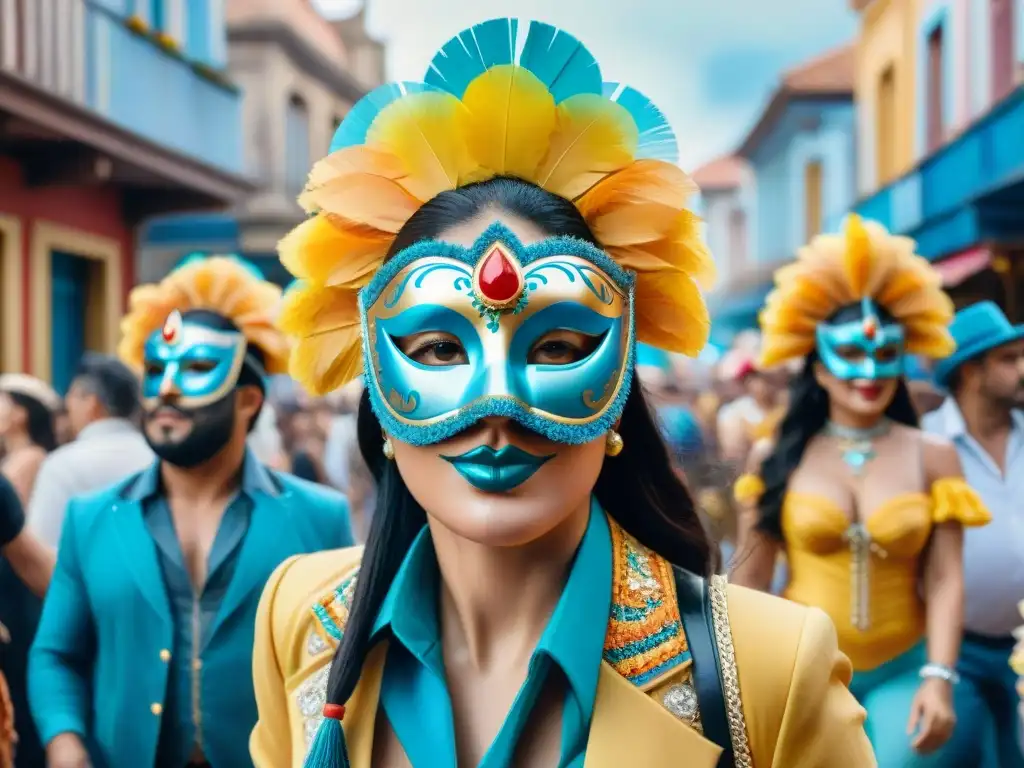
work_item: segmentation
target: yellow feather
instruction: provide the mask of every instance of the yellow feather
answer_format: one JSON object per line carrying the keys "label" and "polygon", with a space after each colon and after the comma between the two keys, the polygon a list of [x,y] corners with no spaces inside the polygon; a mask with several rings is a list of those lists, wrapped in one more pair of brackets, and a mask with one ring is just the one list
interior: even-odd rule
{"label": "yellow feather", "polygon": [[277,246],[281,263],[297,278],[313,284],[360,288],[367,283],[382,263],[393,237],[389,234],[345,222],[328,214],[321,213],[303,222],[286,235]]}
{"label": "yellow feather", "polygon": [[307,179],[306,189],[315,188],[337,177],[353,173],[368,173],[401,182],[408,175],[408,171],[401,158],[384,149],[362,145],[342,148],[315,163]]}
{"label": "yellow feather", "polygon": [[686,274],[673,270],[669,270],[637,275],[635,301],[637,339],[670,352],[675,352],[692,356],[698,354],[706,345],[710,329],[710,322],[707,308],[702,296],[694,283]]}
{"label": "yellow feather", "polygon": [[473,169],[471,158],[460,133],[460,127],[466,120],[466,108],[458,98],[448,92],[427,92],[407,95],[388,106],[375,118],[367,134],[367,143],[400,159],[408,174],[401,184],[420,201],[426,201],[443,191],[456,188]]}
{"label": "yellow feather", "polygon": [[672,164],[656,160],[639,160],[601,180],[576,201],[583,216],[589,220],[615,206],[629,206],[639,202],[654,203],[677,211],[684,210],[689,199],[697,190],[697,186],[684,171]]}
{"label": "yellow feather", "polygon": [[281,330],[297,339],[292,350],[288,368],[290,374],[313,394],[326,394],[357,376],[361,364],[360,329],[357,293],[343,289],[331,287],[300,286],[287,291],[278,324]]}
{"label": "yellow feather", "polygon": [[570,199],[580,196],[608,174],[624,168],[634,159],[638,140],[638,130],[632,117],[624,107],[595,94],[578,94],[557,105],[556,124],[546,155],[537,172],[537,183],[549,191]]}
{"label": "yellow feather", "polygon": [[321,211],[335,214],[350,222],[357,222],[367,227],[395,234],[421,205],[421,201],[412,196],[398,182],[374,174],[362,173],[352,173],[337,177],[305,193],[304,199]]}
{"label": "yellow feather", "polygon": [[871,272],[873,251],[872,243],[860,217],[855,215],[849,215],[846,230],[846,248],[844,256],[844,265],[847,279],[855,298],[863,298]]}
{"label": "yellow feather", "polygon": [[701,220],[696,215],[686,210],[677,212],[677,218],[671,230],[663,237],[654,241],[635,245],[609,248],[609,252],[622,267],[638,272],[655,271],[662,269],[678,269],[693,278],[702,289],[709,290],[715,282],[717,269],[709,250],[701,238],[700,229]]}
{"label": "yellow feather", "polygon": [[549,140],[556,123],[556,110],[553,96],[539,79],[529,71],[515,65],[503,65],[490,68],[470,83],[461,99],[465,107],[463,131],[466,144],[475,163],[497,174],[506,174],[528,179],[536,179],[536,171],[544,157]]}

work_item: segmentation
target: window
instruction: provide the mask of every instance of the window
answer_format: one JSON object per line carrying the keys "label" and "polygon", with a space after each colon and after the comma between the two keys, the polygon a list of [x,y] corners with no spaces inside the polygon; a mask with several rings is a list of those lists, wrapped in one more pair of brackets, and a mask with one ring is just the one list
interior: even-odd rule
{"label": "window", "polygon": [[891,64],[882,73],[879,79],[877,92],[876,129],[876,159],[877,181],[878,185],[884,185],[896,176],[896,89],[894,68]]}
{"label": "window", "polygon": [[298,195],[303,189],[310,167],[309,124],[308,113],[304,100],[294,95],[290,101],[286,112],[285,153],[286,192],[290,195]]}
{"label": "window", "polygon": [[731,211],[729,217],[729,251],[727,257],[730,273],[735,275],[744,267],[747,257],[747,221],[745,212],[738,208]]}
{"label": "window", "polygon": [[149,0],[149,17],[150,27],[155,30],[161,31],[165,31],[166,20],[165,15],[164,0]]}
{"label": "window", "polygon": [[806,163],[804,177],[805,242],[809,240],[822,232],[822,224],[823,168],[820,159]]}
{"label": "window", "polygon": [[991,36],[991,46],[992,92],[993,100],[998,100],[1008,95],[1014,86],[1016,64],[1014,50],[1015,25],[1013,0],[989,0],[990,6]]}
{"label": "window", "polygon": [[927,150],[931,152],[939,148],[943,142],[944,136],[944,120],[943,122],[945,81],[944,74],[944,30],[942,24],[938,24],[929,35],[927,43],[927,81],[926,104],[926,138]]}

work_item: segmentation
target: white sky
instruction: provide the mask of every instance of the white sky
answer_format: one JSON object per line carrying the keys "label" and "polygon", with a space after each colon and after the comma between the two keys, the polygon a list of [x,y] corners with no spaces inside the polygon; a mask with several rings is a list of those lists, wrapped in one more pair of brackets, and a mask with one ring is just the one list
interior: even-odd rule
{"label": "white sky", "polygon": [[[845,0],[369,0],[368,25],[372,34],[388,44],[388,74],[391,79],[420,80],[435,50],[458,31],[488,18],[507,16],[539,19],[561,27],[580,38],[599,59],[605,79],[631,84],[653,99],[669,117],[680,140],[681,165],[688,170],[736,147],[753,123],[784,70],[853,38],[857,23]],[[361,0],[313,0],[326,15],[353,13]]]}

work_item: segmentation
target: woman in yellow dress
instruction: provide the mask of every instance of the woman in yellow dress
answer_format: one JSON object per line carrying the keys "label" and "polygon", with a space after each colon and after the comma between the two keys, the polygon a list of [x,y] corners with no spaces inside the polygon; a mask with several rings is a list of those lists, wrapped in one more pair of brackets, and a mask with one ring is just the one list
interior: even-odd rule
{"label": "woman in yellow dress", "polygon": [[315,166],[303,199],[314,215],[281,244],[282,262],[303,282],[290,292],[280,325],[295,338],[291,374],[318,395],[341,387],[362,369],[366,384],[358,414],[359,446],[376,480],[378,496],[365,550],[330,551],[289,560],[267,582],[257,620],[253,674],[260,718],[249,744],[258,768],[377,766],[576,766],[848,768],[874,765],[858,706],[845,687],[850,668],[823,613],[708,578],[710,551],[689,496],[676,475],[640,389],[632,384],[637,340],[692,356],[707,342],[708,314],[695,281],[712,271],[696,218],[683,207],[695,188],[674,163],[675,137],[655,107],[633,89],[603,83],[596,61],[576,39],[548,25],[499,18],[465,31],[442,47],[423,82],[385,86],[355,106],[337,132],[330,156]]}
{"label": "woman in yellow dress", "polygon": [[788,411],[772,444],[751,459],[751,472],[736,483],[736,498],[744,507],[740,547],[732,573],[734,583],[767,589],[777,552],[786,551],[790,576],[783,595],[794,601],[823,609],[837,625],[840,648],[850,657],[855,671],[851,689],[868,712],[867,729],[881,767],[953,765],[940,749],[952,733],[954,718],[951,699],[962,628],[962,526],[983,524],[990,519],[977,496],[965,483],[953,445],[920,431],[901,370],[905,353],[942,358],[954,348],[947,327],[954,311],[933,268],[914,252],[913,242],[851,216],[844,235],[821,235],[800,252],[795,263],[780,270],[762,316],[763,364],[774,365],[804,357],[803,371],[793,380]]}

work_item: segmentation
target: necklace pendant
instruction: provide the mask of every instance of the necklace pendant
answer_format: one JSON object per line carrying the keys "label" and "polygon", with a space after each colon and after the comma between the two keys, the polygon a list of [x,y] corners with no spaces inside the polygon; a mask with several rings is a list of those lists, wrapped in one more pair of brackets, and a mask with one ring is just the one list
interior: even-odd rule
{"label": "necklace pendant", "polygon": [[865,469],[868,463],[876,457],[876,453],[870,443],[866,444],[856,444],[848,447],[843,453],[842,457],[844,462],[848,465],[855,475],[860,475]]}

